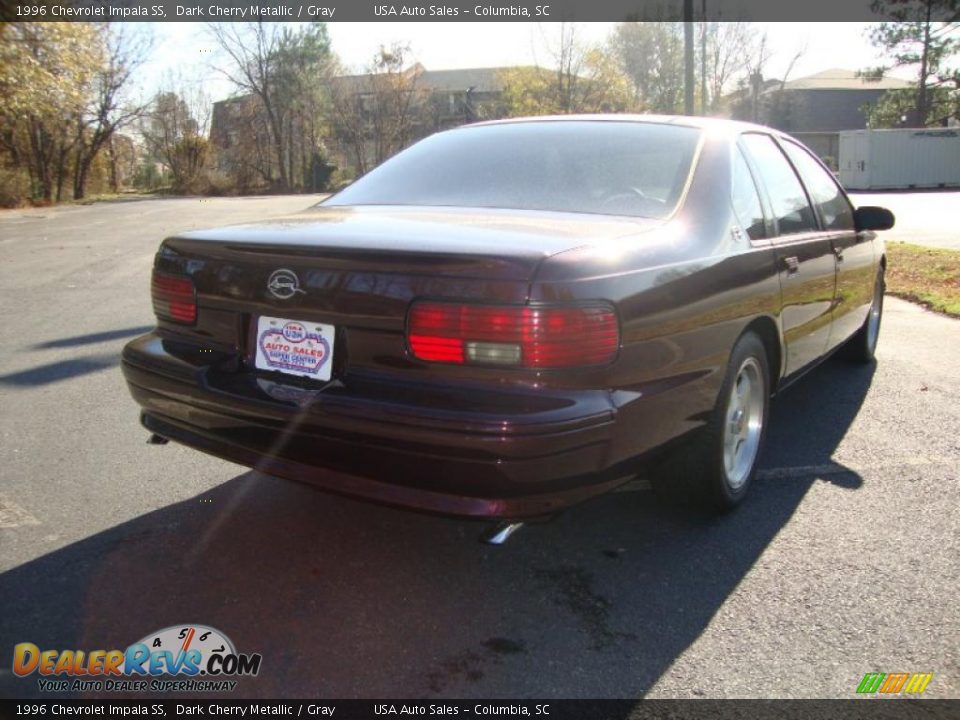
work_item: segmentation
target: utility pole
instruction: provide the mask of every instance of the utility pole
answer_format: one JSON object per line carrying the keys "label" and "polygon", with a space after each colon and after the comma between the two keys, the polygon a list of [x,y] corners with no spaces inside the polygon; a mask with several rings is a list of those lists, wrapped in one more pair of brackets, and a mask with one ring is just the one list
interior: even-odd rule
{"label": "utility pole", "polygon": [[684,88],[685,92],[684,103],[684,113],[689,116],[694,115],[694,87],[695,83],[694,72],[694,49],[693,26],[693,0],[684,0],[683,10],[684,28],[684,57],[685,75]]}

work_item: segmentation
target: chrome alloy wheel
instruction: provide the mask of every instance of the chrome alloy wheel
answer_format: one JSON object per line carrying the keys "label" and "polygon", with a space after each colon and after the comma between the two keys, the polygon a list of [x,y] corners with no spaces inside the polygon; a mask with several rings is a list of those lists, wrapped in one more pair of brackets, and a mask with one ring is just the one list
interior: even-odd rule
{"label": "chrome alloy wheel", "polygon": [[765,386],[761,368],[756,358],[751,356],[746,358],[739,368],[728,399],[723,430],[723,458],[725,475],[731,490],[736,491],[745,483],[750,474],[758,452],[762,433],[765,405]]}

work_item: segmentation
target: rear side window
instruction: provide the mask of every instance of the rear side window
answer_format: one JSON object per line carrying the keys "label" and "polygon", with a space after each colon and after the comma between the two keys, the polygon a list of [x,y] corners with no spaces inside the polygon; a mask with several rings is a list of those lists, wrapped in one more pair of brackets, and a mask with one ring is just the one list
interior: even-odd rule
{"label": "rear side window", "polygon": [[767,191],[774,215],[778,223],[780,235],[813,231],[818,229],[814,213],[799,178],[783,153],[769,136],[757,134],[745,134],[742,139],[745,146],[756,166]]}
{"label": "rear side window", "polygon": [[761,239],[766,236],[762,206],[755,183],[745,159],[739,148],[734,148],[732,187],[732,201],[733,209],[738,221],[751,240]]}
{"label": "rear side window", "polygon": [[852,207],[833,178],[810,154],[807,150],[794,143],[787,141],[784,145],[784,149],[803,179],[823,220],[825,228],[831,230],[854,230],[854,224]]}

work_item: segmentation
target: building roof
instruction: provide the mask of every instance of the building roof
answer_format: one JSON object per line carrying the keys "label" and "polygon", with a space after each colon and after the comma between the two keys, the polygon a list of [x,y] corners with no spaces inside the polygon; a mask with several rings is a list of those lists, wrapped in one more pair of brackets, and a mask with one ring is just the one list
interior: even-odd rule
{"label": "building roof", "polygon": [[422,85],[436,91],[464,91],[472,89],[476,92],[495,92],[503,89],[503,84],[500,78],[502,72],[514,69],[513,67],[487,67],[485,68],[475,68],[444,70],[424,70],[418,78]]}
{"label": "building roof", "polygon": [[[423,89],[440,92],[464,92],[472,89],[475,92],[497,92],[503,90],[503,84],[500,78],[502,71],[516,69],[516,67],[492,67],[439,70],[428,70],[418,63],[402,71],[404,75],[415,77],[417,86]],[[333,78],[333,82],[342,84],[348,87],[353,86],[359,88],[372,75],[366,74],[344,75]]]}
{"label": "building roof", "polygon": [[[832,68],[812,75],[788,81],[784,84],[783,89],[787,91],[798,90],[884,90],[911,88],[913,84],[908,81],[892,77],[883,77],[876,80],[859,76],[858,71],[839,68]],[[779,90],[779,84],[765,91],[770,92]]]}

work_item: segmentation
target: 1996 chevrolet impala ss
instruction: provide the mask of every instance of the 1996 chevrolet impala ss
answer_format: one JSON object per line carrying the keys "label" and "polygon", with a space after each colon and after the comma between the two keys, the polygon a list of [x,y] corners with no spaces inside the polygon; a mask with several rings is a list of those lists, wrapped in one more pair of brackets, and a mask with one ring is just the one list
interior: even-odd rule
{"label": "1996 chevrolet impala ss", "polygon": [[518,518],[548,514],[628,480],[639,459],[681,446],[683,463],[662,462],[653,482],[659,491],[726,509],[739,502],[749,487],[763,443],[770,396],[837,348],[868,363],[877,343],[884,289],[885,248],[873,231],[893,227],[892,213],[877,207],[854,208],[829,171],[803,145],[776,131],[753,125],[688,118],[610,115],[499,121],[441,132],[405,150],[320,205],[290,218],[177,235],[161,243],[151,278],[157,329],[127,344],[122,369],[149,432],[269,473],[368,499],[450,514]]}

